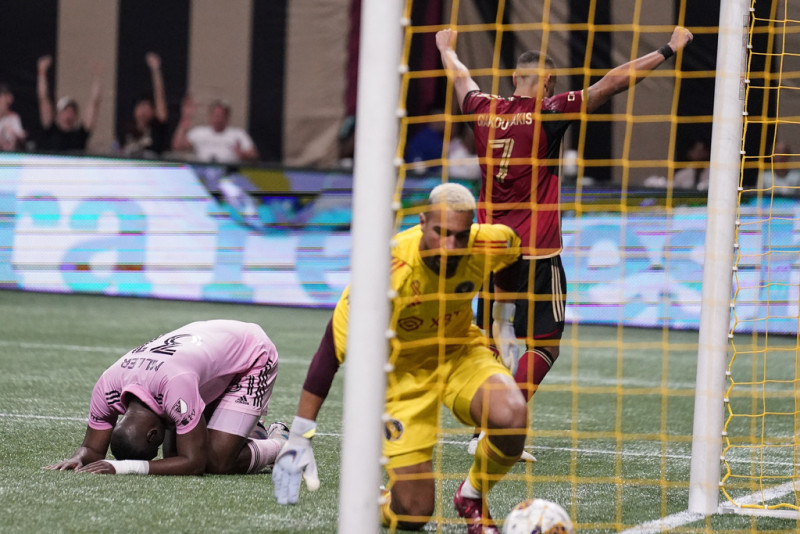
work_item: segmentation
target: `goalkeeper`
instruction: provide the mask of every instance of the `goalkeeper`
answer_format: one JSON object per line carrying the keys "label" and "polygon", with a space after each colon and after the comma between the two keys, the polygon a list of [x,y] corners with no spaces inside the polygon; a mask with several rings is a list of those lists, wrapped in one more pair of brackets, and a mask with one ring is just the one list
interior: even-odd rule
{"label": "goalkeeper", "polygon": [[[563,330],[567,285],[560,254],[562,247],[560,221],[560,183],[556,171],[562,137],[581,112],[594,112],[614,95],[625,91],[643,79],[692,40],[692,34],[685,28],[676,26],[668,43],[655,51],[610,70],[603,78],[584,90],[555,94],[556,76],[553,60],[540,52],[528,51],[520,56],[513,74],[514,94],[506,98],[482,92],[454,51],[457,32],[447,29],[436,33],[436,42],[444,67],[452,81],[461,112],[474,116],[473,127],[482,175],[478,223],[501,223],[512,227],[520,236],[525,254],[518,269],[519,279],[509,290],[516,294],[516,302],[492,302],[492,320],[513,323],[517,338],[526,340],[526,351],[522,354],[506,336],[498,336],[495,328],[495,342],[503,360],[515,374],[515,379],[529,400],[559,355]],[[478,309],[479,326],[484,322],[483,298]],[[472,451],[478,434],[469,445]]]}
{"label": "goalkeeper", "polygon": [[[435,489],[432,465],[433,448],[436,443],[440,405],[445,404],[464,425],[488,426],[490,434],[479,443],[469,475],[458,489],[453,500],[458,514],[467,520],[470,532],[495,532],[484,498],[493,485],[508,472],[523,451],[527,421],[526,401],[506,367],[496,360],[479,328],[473,325],[472,300],[491,270],[497,272],[496,283],[499,292],[508,278],[507,266],[515,264],[520,255],[520,241],[514,231],[505,225],[474,225],[475,199],[466,187],[449,182],[431,190],[427,210],[420,215],[420,224],[397,235],[392,260],[392,287],[398,295],[393,299],[392,326],[397,335],[392,341],[386,400],[387,420],[384,427],[384,451],[390,491],[381,511],[384,525],[410,529],[422,528],[434,513]],[[312,491],[320,484],[310,441],[316,429],[316,419],[339,365],[344,362],[348,316],[348,287],[340,299],[308,371],[288,441],[278,456],[273,472],[275,496],[280,504],[297,503],[301,474]]]}

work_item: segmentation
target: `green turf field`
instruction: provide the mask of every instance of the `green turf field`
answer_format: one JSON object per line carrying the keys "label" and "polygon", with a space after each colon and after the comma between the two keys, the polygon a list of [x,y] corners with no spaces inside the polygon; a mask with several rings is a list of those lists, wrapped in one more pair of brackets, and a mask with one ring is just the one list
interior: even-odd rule
{"label": "green turf field", "polygon": [[[329,319],[330,311],[71,295],[51,295],[0,290],[0,532],[335,532],[337,517],[342,372],[320,415],[314,446],[323,485],[314,496],[302,490],[300,505],[280,508],[273,500],[270,476],[141,477],[92,475],[44,471],[40,467],[71,456],[83,437],[90,390],[99,374],[124,352],[161,333],[197,319],[235,318],[260,324],[279,347],[280,368],[267,419],[291,421],[308,362]],[[686,509],[697,333],[580,326],[567,329],[562,355],[532,404],[533,432],[527,448],[539,459],[535,465],[517,465],[491,495],[494,516],[501,519],[513,505],[531,495],[557,500],[571,513],[581,532],[618,532]],[[451,496],[471,464],[464,449],[470,432],[446,416],[442,439],[435,458],[442,471],[434,531],[462,532],[466,529],[452,511]],[[678,522],[674,532],[796,532],[800,526],[796,521],[727,515],[693,522]],[[740,495],[751,494],[755,487],[740,487]],[[792,463],[791,453],[774,461]],[[794,403],[791,394],[775,402]]]}

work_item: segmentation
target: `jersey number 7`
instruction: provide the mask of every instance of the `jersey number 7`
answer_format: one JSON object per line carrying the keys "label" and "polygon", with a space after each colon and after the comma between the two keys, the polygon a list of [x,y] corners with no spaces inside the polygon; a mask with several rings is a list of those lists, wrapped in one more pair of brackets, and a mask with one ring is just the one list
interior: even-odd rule
{"label": "jersey number 7", "polygon": [[493,175],[499,182],[503,182],[508,174],[508,168],[514,144],[514,139],[493,139],[489,141],[489,146],[492,150],[490,161],[493,167],[496,159],[494,150],[500,150],[499,162],[497,165],[497,172]]}

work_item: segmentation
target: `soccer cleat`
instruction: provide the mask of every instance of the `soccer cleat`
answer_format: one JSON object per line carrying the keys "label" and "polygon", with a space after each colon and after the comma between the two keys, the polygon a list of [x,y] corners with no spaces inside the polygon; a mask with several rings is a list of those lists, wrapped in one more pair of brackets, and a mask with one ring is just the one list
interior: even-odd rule
{"label": "soccer cleat", "polygon": [[267,439],[267,429],[262,421],[257,421],[256,425],[249,435],[249,438],[254,439]]}
{"label": "soccer cleat", "polygon": [[278,421],[271,423],[267,429],[266,435],[266,439],[276,439],[284,441],[288,440],[289,436],[289,428],[287,424],[283,422]]}
{"label": "soccer cleat", "polygon": [[520,457],[517,461],[518,462],[536,462],[537,460],[532,454],[528,452],[523,450],[523,451]]}
{"label": "soccer cleat", "polygon": [[467,534],[500,534],[491,517],[487,508],[484,515],[482,499],[472,499],[463,496],[461,492],[465,482],[464,480],[457,490],[454,496],[454,506],[458,516],[466,519],[468,527]]}

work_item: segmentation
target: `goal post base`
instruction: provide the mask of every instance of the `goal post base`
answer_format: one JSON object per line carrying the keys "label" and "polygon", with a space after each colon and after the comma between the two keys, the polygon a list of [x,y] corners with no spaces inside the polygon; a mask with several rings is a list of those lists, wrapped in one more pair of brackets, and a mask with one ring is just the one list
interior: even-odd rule
{"label": "goal post base", "polygon": [[726,504],[719,507],[718,514],[731,514],[751,516],[769,517],[783,519],[800,520],[800,511],[796,510],[782,509],[771,509],[763,507],[747,507],[735,506],[731,504]]}

